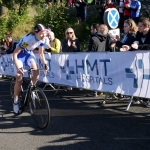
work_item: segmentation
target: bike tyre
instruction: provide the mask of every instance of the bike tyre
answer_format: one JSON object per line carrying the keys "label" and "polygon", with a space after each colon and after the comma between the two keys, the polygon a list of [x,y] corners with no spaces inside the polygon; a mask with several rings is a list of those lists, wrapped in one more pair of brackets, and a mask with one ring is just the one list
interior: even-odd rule
{"label": "bike tyre", "polygon": [[[38,87],[34,87],[34,88],[31,93],[29,99],[29,106],[30,112],[32,116],[34,121],[36,124],[38,128],[43,129],[47,127],[50,121],[50,108],[49,103],[46,96],[42,90]],[[36,96],[37,97],[33,99],[32,96],[32,92],[34,92]]]}

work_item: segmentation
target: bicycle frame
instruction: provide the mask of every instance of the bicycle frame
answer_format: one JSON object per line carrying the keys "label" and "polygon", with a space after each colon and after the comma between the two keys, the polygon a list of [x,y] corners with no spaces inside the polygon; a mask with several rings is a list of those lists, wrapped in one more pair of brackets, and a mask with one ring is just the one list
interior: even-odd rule
{"label": "bicycle frame", "polygon": [[[38,70],[43,70],[43,68],[38,68],[40,69],[32,69],[26,70],[23,72],[28,72],[28,77],[30,80],[29,84],[27,88],[27,91],[25,97],[23,101],[23,107],[28,105],[30,101],[28,100],[31,100],[31,94],[32,90],[35,90],[33,89],[37,86],[33,85],[32,79],[31,79],[33,75],[33,71]],[[21,86],[22,87],[21,90],[23,93],[23,87]]]}

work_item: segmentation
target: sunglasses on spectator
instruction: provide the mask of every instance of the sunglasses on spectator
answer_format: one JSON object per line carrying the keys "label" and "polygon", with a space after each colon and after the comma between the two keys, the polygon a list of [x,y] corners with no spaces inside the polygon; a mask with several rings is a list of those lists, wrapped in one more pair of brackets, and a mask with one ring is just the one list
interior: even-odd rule
{"label": "sunglasses on spectator", "polygon": [[67,34],[72,34],[74,32],[67,32]]}

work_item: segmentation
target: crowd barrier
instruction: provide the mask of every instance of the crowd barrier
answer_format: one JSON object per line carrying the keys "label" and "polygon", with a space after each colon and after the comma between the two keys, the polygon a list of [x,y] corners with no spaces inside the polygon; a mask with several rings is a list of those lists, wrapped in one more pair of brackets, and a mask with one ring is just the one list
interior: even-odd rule
{"label": "crowd barrier", "polygon": [[[150,98],[150,83],[149,85],[150,79],[150,51],[138,51],[134,52],[101,52],[81,53],[83,52],[77,53],[71,53],[49,54],[45,54],[45,58],[46,58],[49,69],[47,75],[43,79],[44,72],[40,70],[40,76],[39,80],[46,83],[53,83],[62,85],[66,85],[90,90],[107,92],[133,96],[140,97]],[[14,63],[12,58],[12,54],[7,55],[0,56],[0,64],[1,62],[0,70],[0,74],[14,76]],[[36,57],[39,67],[42,67],[42,63],[37,54]],[[27,76],[27,74],[24,75]]]}

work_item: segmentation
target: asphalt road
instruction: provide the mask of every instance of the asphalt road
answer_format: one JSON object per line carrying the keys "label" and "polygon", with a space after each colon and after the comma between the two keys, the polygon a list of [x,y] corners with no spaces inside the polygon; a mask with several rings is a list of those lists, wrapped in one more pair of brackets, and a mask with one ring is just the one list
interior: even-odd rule
{"label": "asphalt road", "polygon": [[132,105],[127,113],[126,108],[129,100],[108,100],[104,107],[101,103],[104,97],[93,98],[84,96],[90,91],[79,91],[77,88],[72,91],[66,92],[63,90],[58,92],[58,93],[55,97],[53,91],[51,91],[50,87],[46,88],[45,94],[47,95],[51,109],[51,118],[50,125],[44,130],[40,130],[36,127],[27,107],[25,112],[19,116],[14,116],[12,109],[12,105],[9,94],[9,80],[0,80],[0,150],[149,150],[150,148],[150,108],[146,108],[140,105]]}

